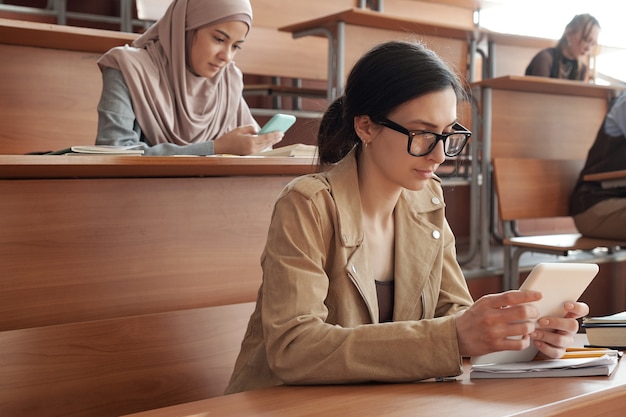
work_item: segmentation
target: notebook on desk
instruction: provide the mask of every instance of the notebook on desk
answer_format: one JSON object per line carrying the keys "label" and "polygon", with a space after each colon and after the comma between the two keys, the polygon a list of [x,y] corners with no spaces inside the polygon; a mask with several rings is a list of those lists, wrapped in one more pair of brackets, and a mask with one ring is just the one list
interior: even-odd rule
{"label": "notebook on desk", "polygon": [[613,351],[597,356],[539,360],[517,363],[494,364],[482,365],[473,365],[470,371],[470,379],[515,378],[548,377],[596,376],[610,376],[617,366],[619,358],[618,351]]}
{"label": "notebook on desk", "polygon": [[81,146],[74,146],[51,152],[45,153],[48,155],[62,155],[69,154],[86,155],[84,154],[93,155],[143,155],[144,153],[143,149],[137,149],[142,145],[120,146],[94,145],[83,145]]}

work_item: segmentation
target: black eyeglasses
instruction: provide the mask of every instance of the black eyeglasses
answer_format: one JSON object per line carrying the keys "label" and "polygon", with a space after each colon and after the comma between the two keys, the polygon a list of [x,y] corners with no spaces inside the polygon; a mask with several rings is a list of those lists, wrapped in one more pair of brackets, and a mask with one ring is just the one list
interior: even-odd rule
{"label": "black eyeglasses", "polygon": [[453,157],[460,154],[470,137],[472,133],[460,124],[456,122],[452,127],[454,131],[442,134],[423,130],[409,130],[398,124],[390,120],[384,118],[376,123],[408,136],[407,150],[410,155],[418,157],[427,155],[434,149],[438,141],[442,141],[444,145],[444,152],[446,156]]}

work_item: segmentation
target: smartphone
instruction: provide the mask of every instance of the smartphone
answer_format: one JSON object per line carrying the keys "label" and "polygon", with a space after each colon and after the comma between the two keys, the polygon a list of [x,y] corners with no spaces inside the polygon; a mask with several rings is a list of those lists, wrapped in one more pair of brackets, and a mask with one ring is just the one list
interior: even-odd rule
{"label": "smartphone", "polygon": [[278,113],[273,116],[263,127],[257,134],[263,134],[276,131],[280,131],[284,133],[295,123],[296,117],[292,115]]}

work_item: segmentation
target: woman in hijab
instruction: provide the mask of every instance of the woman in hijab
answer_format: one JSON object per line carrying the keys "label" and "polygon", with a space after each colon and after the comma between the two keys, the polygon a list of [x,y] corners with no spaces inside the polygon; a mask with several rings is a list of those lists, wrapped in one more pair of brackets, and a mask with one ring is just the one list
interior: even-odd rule
{"label": "woman in hijab", "polygon": [[242,96],[243,78],[233,59],[244,43],[252,22],[252,9],[249,0],[174,0],[163,16],[130,46],[116,47],[105,53],[98,62],[103,78],[103,89],[98,108],[98,130],[96,144],[126,146],[135,145],[147,155],[174,155],[251,154],[270,147],[282,139],[282,133],[278,132],[256,135],[259,128]]}

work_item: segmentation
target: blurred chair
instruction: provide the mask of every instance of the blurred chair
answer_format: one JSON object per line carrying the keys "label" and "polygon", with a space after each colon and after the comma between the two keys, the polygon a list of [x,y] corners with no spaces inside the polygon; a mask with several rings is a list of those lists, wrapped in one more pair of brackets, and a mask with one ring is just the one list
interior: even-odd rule
{"label": "blurred chair", "polygon": [[137,15],[138,19],[145,22],[149,26],[161,17],[164,13],[167,8],[170,4],[172,0],[136,0]]}

